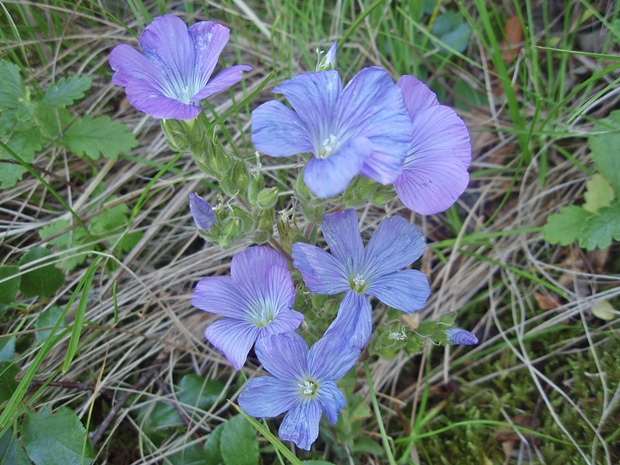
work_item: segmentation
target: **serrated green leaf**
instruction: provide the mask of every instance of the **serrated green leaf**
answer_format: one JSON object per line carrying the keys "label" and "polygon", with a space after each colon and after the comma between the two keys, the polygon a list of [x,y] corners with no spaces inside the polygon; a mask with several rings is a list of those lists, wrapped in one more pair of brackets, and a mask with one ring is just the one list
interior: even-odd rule
{"label": "serrated green leaf", "polygon": [[[63,314],[63,310],[57,306],[52,306],[39,314],[35,323],[35,329],[51,328],[35,332],[36,334],[36,341],[39,343],[43,342],[51,334],[51,330],[56,324]],[[61,326],[66,324],[64,320],[60,324]]]}
{"label": "serrated green leaf", "polygon": [[[63,284],[65,278],[64,273],[53,265],[46,265],[32,270],[22,275],[20,289],[24,296],[28,298],[36,296],[49,297],[55,293]],[[38,247],[27,252],[21,259],[20,264],[22,266],[28,263],[51,255],[51,251]]]}
{"label": "serrated green leaf", "polygon": [[620,195],[620,110],[616,110],[611,113],[609,118],[600,121],[594,126],[593,131],[602,133],[590,136],[589,141],[590,150],[591,150],[590,156],[599,172],[608,180],[617,194]]}
{"label": "serrated green leaf", "polygon": [[13,394],[19,383],[14,379],[19,372],[19,368],[14,363],[7,361],[2,361],[0,364],[0,405],[9,400]]}
{"label": "serrated green leaf", "polygon": [[607,248],[611,243],[612,238],[616,240],[620,240],[620,201],[616,201],[609,206],[601,209],[598,215],[593,215],[587,218],[584,228],[580,231],[579,240],[580,247],[590,250],[597,248],[602,249]]}
{"label": "serrated green leaf", "polygon": [[225,465],[258,465],[259,461],[259,446],[256,432],[250,423],[240,415],[236,415],[229,420],[224,426],[220,441],[221,452]]}
{"label": "serrated green leaf", "polygon": [[19,267],[12,265],[0,266],[0,304],[10,304],[19,290],[21,280],[21,276],[18,276],[19,271]]}
{"label": "serrated green leaf", "polygon": [[69,126],[73,119],[73,117],[67,109],[62,107],[57,109],[47,108],[40,108],[36,115],[36,122],[40,129],[43,136],[48,139],[54,139],[58,137],[63,129]]}
{"label": "serrated green leaf", "polygon": [[598,212],[602,208],[610,205],[614,198],[614,192],[612,187],[606,179],[600,174],[596,172],[586,183],[586,191],[584,195],[585,202],[583,206],[583,209],[593,214]]}
{"label": "serrated green leaf", "polygon": [[[31,163],[34,161],[35,155],[43,147],[41,134],[37,127],[26,130],[16,131],[11,134],[10,139],[6,143],[8,147],[21,157],[24,162]],[[13,160],[12,156],[4,150],[0,148],[0,159]]]}
{"label": "serrated green leaf", "polygon": [[9,109],[16,108],[22,105],[21,99],[23,99],[25,95],[25,91],[20,74],[20,70],[18,66],[5,60],[0,60],[0,81],[3,85],[0,85],[0,109]]}
{"label": "serrated green leaf", "polygon": [[551,244],[558,244],[565,246],[579,239],[581,230],[585,225],[586,220],[591,214],[582,208],[574,205],[564,207],[557,213],[550,216],[547,221],[542,230],[544,239]]}
{"label": "serrated green leaf", "polygon": [[117,231],[128,223],[128,216],[129,208],[126,204],[122,203],[113,207],[104,209],[101,213],[92,219],[90,225],[92,234],[97,235],[104,235],[112,231]]}
{"label": "serrated green leaf", "polygon": [[0,465],[32,465],[26,454],[17,437],[15,437],[10,429],[6,429],[1,431],[0,432]]}
{"label": "serrated green leaf", "polygon": [[204,449],[205,457],[205,463],[215,465],[224,465],[224,460],[221,454],[221,450],[220,445],[221,437],[225,424],[220,424],[215,428],[207,438]]}
{"label": "serrated green leaf", "polygon": [[23,175],[27,170],[23,167],[21,165],[8,162],[4,162],[0,159],[0,188],[5,189],[13,187],[21,180]]}
{"label": "serrated green leaf", "polygon": [[[46,243],[53,245],[60,251],[69,249],[73,249],[83,244],[90,242],[91,240],[84,228],[80,226],[72,228],[71,223],[67,220],[57,220],[38,230],[40,238],[44,240],[56,235]],[[87,255],[80,252],[96,249],[94,243],[87,246],[81,247],[76,250],[74,255],[67,255],[66,259],[59,264],[65,270],[71,270],[86,260]]]}
{"label": "serrated green leaf", "polygon": [[86,430],[75,413],[67,407],[61,407],[56,413],[51,414],[49,408],[44,409],[39,413],[27,412],[22,427],[22,436],[24,445],[30,459],[37,465],[90,465],[94,460],[94,453],[92,447],[86,435]]}
{"label": "serrated green leaf", "polygon": [[130,150],[138,145],[135,135],[128,131],[127,127],[120,123],[110,121],[110,118],[105,116],[101,117],[93,118],[87,115],[80,119],[75,121],[66,131],[60,140],[61,143],[79,156],[86,156],[94,160],[99,159],[101,155],[109,159],[116,159],[119,153],[125,152]]}
{"label": "serrated green leaf", "polygon": [[51,85],[47,90],[44,97],[41,102],[41,106],[54,108],[71,105],[75,101],[83,98],[86,92],[91,86],[91,78],[86,76],[72,76],[68,78],[62,78],[56,83]]}

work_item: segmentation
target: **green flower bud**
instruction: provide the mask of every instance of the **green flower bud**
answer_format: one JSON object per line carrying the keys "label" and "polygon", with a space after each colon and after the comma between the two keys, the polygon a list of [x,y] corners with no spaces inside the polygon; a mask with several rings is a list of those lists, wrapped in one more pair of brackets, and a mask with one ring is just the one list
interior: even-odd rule
{"label": "green flower bud", "polygon": [[239,192],[245,194],[247,189],[250,182],[250,173],[247,166],[245,162],[241,160],[235,160],[232,168],[229,174],[232,182],[236,185]]}
{"label": "green flower bud", "polygon": [[257,222],[257,230],[267,232],[271,235],[273,232],[275,220],[275,213],[273,208],[269,208],[261,211]]}
{"label": "green flower bud", "polygon": [[224,149],[219,141],[213,141],[210,137],[201,144],[192,144],[191,149],[197,164],[203,172],[216,179],[220,179],[226,175],[232,168],[234,160]]}
{"label": "green flower bud", "polygon": [[178,152],[185,152],[190,150],[191,141],[190,134],[194,120],[188,120],[192,123],[191,125],[184,121],[168,119],[163,119],[161,125],[166,138],[166,141],[171,149]]}
{"label": "green flower bud", "polygon": [[271,208],[277,203],[279,191],[277,186],[262,190],[258,193],[256,202],[260,209],[265,209]]}
{"label": "green flower bud", "polygon": [[259,174],[254,174],[251,179],[248,188],[248,200],[252,206],[255,206],[259,208],[257,203],[258,199],[258,194],[263,190],[265,186],[265,182],[263,176]]}
{"label": "green flower bud", "polygon": [[229,220],[222,229],[222,233],[218,239],[219,246],[225,249],[229,248],[241,235],[242,233],[242,227],[241,220],[235,218]]}

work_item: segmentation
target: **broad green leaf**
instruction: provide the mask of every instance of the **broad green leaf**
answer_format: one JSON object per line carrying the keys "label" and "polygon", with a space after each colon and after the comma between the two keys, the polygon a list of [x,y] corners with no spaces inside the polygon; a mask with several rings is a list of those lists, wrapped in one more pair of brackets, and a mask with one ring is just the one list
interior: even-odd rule
{"label": "broad green leaf", "polygon": [[547,221],[542,230],[544,239],[551,244],[558,244],[565,246],[580,238],[580,232],[585,225],[586,219],[592,215],[582,208],[574,205],[564,207],[557,213],[550,216]]}
{"label": "broad green leaf", "polygon": [[59,108],[55,109],[49,108],[39,108],[36,114],[36,121],[43,136],[48,139],[54,139],[60,136],[62,130],[70,125],[74,118],[66,108]]}
{"label": "broad green leaf", "polygon": [[17,437],[13,436],[11,429],[6,429],[0,432],[0,465],[32,465],[26,454]]}
{"label": "broad green leaf", "polygon": [[461,14],[454,12],[447,12],[438,16],[432,28],[432,34],[438,38],[444,45],[439,46],[442,51],[448,52],[448,49],[443,46],[445,45],[458,52],[463,52],[467,47],[471,33],[471,29]]}
{"label": "broad green leaf", "polygon": [[94,460],[95,455],[91,444],[87,437],[87,432],[75,413],[67,407],[62,407],[52,415],[49,408],[45,408],[39,413],[27,412],[22,427],[22,436],[24,445],[30,459],[37,465],[90,465]]}
{"label": "broad green leaf", "polygon": [[592,250],[596,248],[603,249],[607,248],[611,243],[612,238],[616,240],[620,240],[620,201],[616,201],[609,206],[601,209],[598,215],[593,215],[587,218],[584,228],[580,231],[579,242],[579,246],[588,250]]}
{"label": "broad green leaf", "polygon": [[205,465],[213,463],[205,460],[205,453],[203,449],[200,445],[196,444],[191,445],[187,446],[182,450],[175,453],[171,454],[167,457],[170,462],[175,465]]}
{"label": "broad green leaf", "polygon": [[117,122],[112,123],[108,116],[93,118],[87,115],[82,118],[77,120],[68,128],[63,136],[60,140],[61,143],[79,156],[86,156],[94,160],[99,159],[101,155],[109,159],[116,159],[119,153],[125,152],[137,146],[138,142],[133,134],[129,132],[126,126]]}
{"label": "broad green leaf", "polygon": [[25,97],[26,91],[21,79],[20,70],[18,66],[6,60],[0,60],[0,81],[3,85],[0,85],[0,110],[4,109],[17,108],[22,104],[21,100]]}
{"label": "broad green leaf", "polygon": [[[42,342],[51,334],[51,330],[61,318],[63,314],[63,310],[57,306],[52,306],[39,314],[35,323],[35,328],[38,329],[47,328],[51,328],[35,332],[35,336],[38,343]],[[64,318],[59,325],[66,325]]]}
{"label": "broad green leaf", "polygon": [[19,267],[12,265],[7,265],[5,266],[0,266],[0,304],[10,304],[19,290],[21,281],[21,276],[18,276],[19,271]]}
{"label": "broad green leaf", "polygon": [[0,339],[0,361],[7,361],[12,362],[14,357],[15,349],[15,336],[10,338],[4,338]]}
{"label": "broad green leaf", "polygon": [[221,452],[225,465],[258,465],[259,461],[259,445],[255,430],[249,422],[244,419],[242,415],[236,415],[229,420],[224,426],[220,441]]}
{"label": "broad green leaf", "polygon": [[357,452],[361,452],[375,455],[379,456],[383,455],[384,451],[382,446],[378,443],[372,439],[366,436],[360,436],[355,439],[353,449],[353,451]]}
{"label": "broad green leaf", "polygon": [[594,163],[598,172],[604,176],[611,184],[617,195],[620,195],[620,110],[616,110],[611,113],[609,118],[600,121],[594,126],[593,131],[601,133],[590,136],[589,141],[590,150],[591,150],[590,156]]}
{"label": "broad green leaf", "polygon": [[181,403],[199,408],[205,410],[211,408],[221,394],[224,389],[224,384],[217,380],[205,381],[206,379],[195,374],[187,374],[179,382],[177,394],[178,399]]}
{"label": "broad green leaf", "polygon": [[[40,266],[40,263],[37,268],[26,273],[22,276],[20,288],[25,297],[29,298],[34,296],[49,297],[55,293],[63,284],[65,278],[64,273],[53,265]],[[22,266],[28,263],[51,255],[51,252],[41,247],[37,247],[27,252],[21,259],[20,264]]]}
{"label": "broad green leaf", "polygon": [[614,192],[612,187],[606,179],[601,174],[596,173],[586,183],[586,191],[584,195],[585,202],[583,206],[583,209],[591,213],[597,213],[602,208],[610,205],[614,198]]}
{"label": "broad green leaf", "polygon": [[207,438],[204,449],[205,464],[216,465],[224,465],[224,460],[221,453],[221,449],[220,445],[221,441],[221,436],[224,429],[225,424],[220,424],[215,428]]}
{"label": "broad green leaf", "polygon": [[592,314],[598,318],[606,321],[610,321],[614,320],[617,316],[617,312],[611,304],[607,301],[601,301],[596,303],[592,307]]}
{"label": "broad green leaf", "polygon": [[44,97],[41,102],[41,106],[46,107],[59,107],[71,105],[75,101],[83,98],[86,92],[91,86],[91,78],[86,76],[72,76],[68,78],[62,78],[56,83],[51,85],[47,90]]}
{"label": "broad green leaf", "polygon": [[19,372],[19,368],[13,363],[6,361],[2,361],[0,364],[0,405],[9,400],[13,394],[19,383],[14,379]]}

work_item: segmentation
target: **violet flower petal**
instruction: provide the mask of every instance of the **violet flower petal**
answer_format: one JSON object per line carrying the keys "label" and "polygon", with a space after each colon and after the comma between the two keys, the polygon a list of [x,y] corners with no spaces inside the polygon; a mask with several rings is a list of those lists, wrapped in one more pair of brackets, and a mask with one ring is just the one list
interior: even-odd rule
{"label": "violet flower petal", "polygon": [[340,305],[336,319],[331,324],[325,333],[324,337],[337,333],[348,338],[351,345],[359,349],[364,347],[370,338],[372,331],[372,309],[367,297],[359,294],[353,291],[348,291],[345,295]]}
{"label": "violet flower petal", "polygon": [[376,276],[397,271],[411,264],[421,257],[426,247],[425,238],[419,229],[398,215],[383,220],[374,232],[366,248],[364,269],[368,276],[368,280],[372,281]]}
{"label": "violet flower petal", "polygon": [[245,362],[248,354],[258,335],[259,328],[242,321],[226,318],[212,323],[205,331],[205,337],[211,344],[221,352],[236,370],[241,369]]}
{"label": "violet flower petal", "polygon": [[227,276],[218,276],[201,279],[197,284],[190,303],[201,310],[230,318],[239,319],[246,319],[249,315],[247,302],[236,286],[231,277]]}
{"label": "violet flower petal", "polygon": [[321,224],[321,228],[324,237],[330,249],[331,254],[338,259],[341,263],[345,264],[347,275],[360,267],[363,262],[364,252],[364,246],[361,238],[359,226],[355,210],[350,209],[340,212],[335,212],[324,216]]}
{"label": "violet flower petal", "polygon": [[253,67],[246,65],[235,65],[223,70],[210,80],[203,89],[194,96],[193,100],[197,102],[216,94],[223,92],[239,82],[240,82],[243,77],[242,71],[250,71]]}
{"label": "violet flower petal", "polygon": [[[360,354],[360,349],[356,347],[351,346],[346,336],[335,333],[320,339],[310,348],[308,355],[308,369],[317,379],[320,382],[327,379],[339,379],[345,376],[349,370],[353,367]],[[330,363],[325,363],[327,359]]]}
{"label": "violet flower petal", "polygon": [[439,105],[436,95],[427,85],[415,77],[410,75],[402,75],[399,79],[396,85],[400,88],[403,94],[405,104],[411,119],[413,121],[418,117],[421,112],[430,107]]}
{"label": "violet flower petal", "polygon": [[307,371],[307,366],[308,346],[299,334],[293,332],[286,334],[280,334],[272,336],[267,336],[258,340],[255,349],[257,355],[265,370],[277,378],[283,380],[291,379],[289,380],[301,379]]}
{"label": "violet flower petal", "polygon": [[279,437],[283,440],[294,442],[299,448],[309,451],[312,445],[318,437],[320,419],[322,415],[322,409],[320,403],[316,402],[303,402],[298,405],[287,413],[279,429]]}
{"label": "violet flower petal", "polygon": [[347,275],[342,264],[332,255],[316,246],[300,242],[293,244],[292,253],[295,268],[301,271],[305,283],[309,290],[314,293],[331,295],[346,291],[350,288]]}
{"label": "violet flower petal", "polygon": [[194,193],[190,193],[189,198],[189,203],[190,211],[197,229],[208,232],[216,221],[216,217],[211,206],[208,201],[205,200],[201,197]]}
{"label": "violet flower petal", "polygon": [[[318,399],[324,412],[330,423],[335,424],[338,422],[338,417],[340,410],[346,406],[346,399],[344,395],[337,387],[335,381],[328,381],[323,383],[322,383],[318,392]],[[351,369],[352,365],[348,368]]]}
{"label": "violet flower petal", "polygon": [[409,313],[422,309],[425,305],[427,300],[430,295],[430,288],[428,279],[422,272],[415,270],[403,270],[394,273],[383,275],[371,283],[366,290],[367,294],[377,297],[383,303],[393,308]]}
{"label": "violet flower petal", "polygon": [[274,157],[283,157],[306,152],[313,152],[314,146],[305,126],[294,111],[277,101],[269,101],[256,108],[252,113],[252,142],[257,150]]}
{"label": "violet flower petal", "polygon": [[295,407],[299,402],[299,391],[298,387],[288,381],[283,381],[274,377],[263,376],[248,380],[243,390],[238,397],[238,403],[245,413],[251,416],[257,417],[270,418],[275,417]]}

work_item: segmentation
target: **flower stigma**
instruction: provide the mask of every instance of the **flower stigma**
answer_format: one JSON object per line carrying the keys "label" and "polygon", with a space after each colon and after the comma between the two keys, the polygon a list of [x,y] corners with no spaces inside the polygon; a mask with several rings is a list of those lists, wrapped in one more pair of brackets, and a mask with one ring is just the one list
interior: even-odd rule
{"label": "flower stigma", "polygon": [[308,397],[313,397],[316,395],[318,388],[318,384],[311,380],[307,379],[297,385],[301,388],[301,392],[303,396]]}
{"label": "flower stigma", "polygon": [[366,279],[359,273],[357,273],[355,277],[351,280],[350,278],[350,283],[352,290],[353,290],[358,293],[363,293],[366,287]]}
{"label": "flower stigma", "polygon": [[323,141],[321,150],[319,150],[317,157],[322,159],[327,158],[336,150],[338,144],[338,140],[334,134],[330,134],[329,138],[327,138]]}

